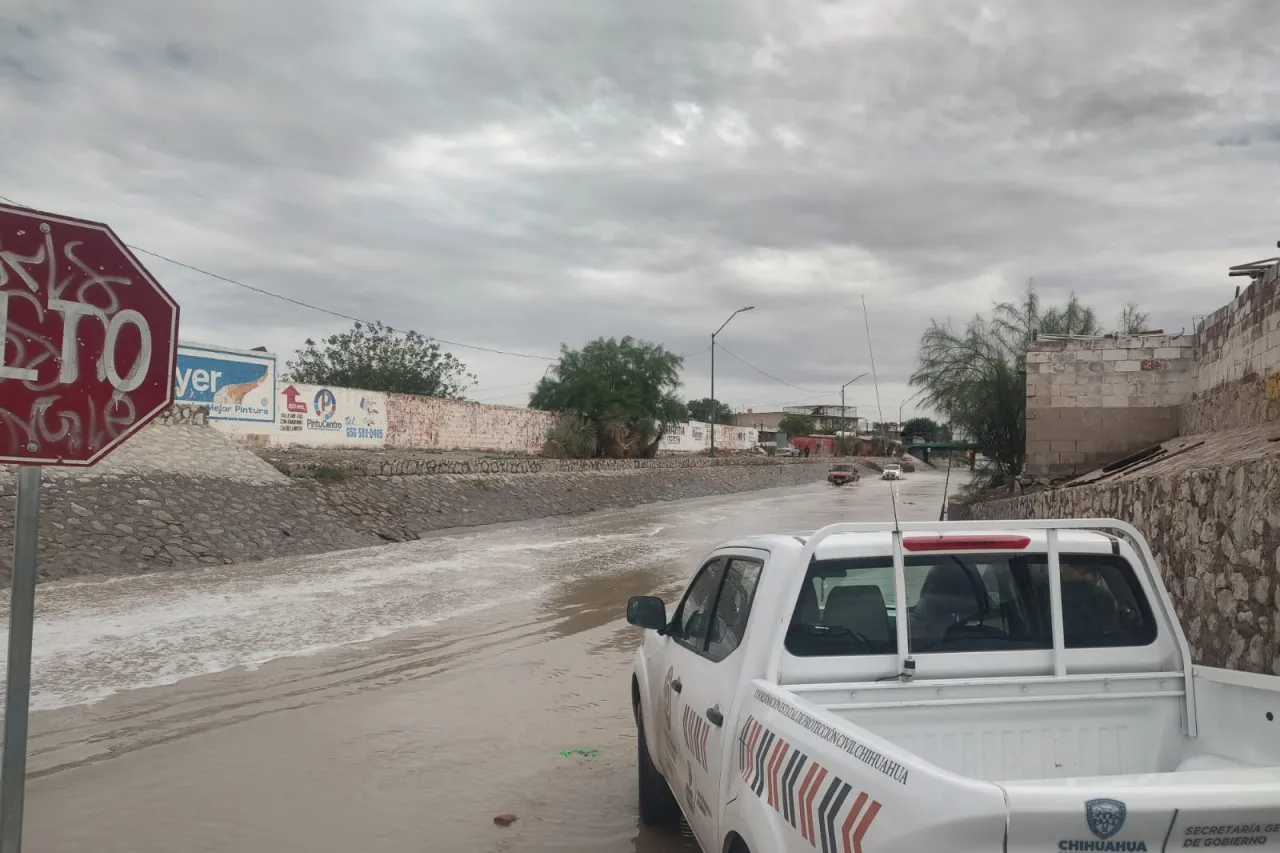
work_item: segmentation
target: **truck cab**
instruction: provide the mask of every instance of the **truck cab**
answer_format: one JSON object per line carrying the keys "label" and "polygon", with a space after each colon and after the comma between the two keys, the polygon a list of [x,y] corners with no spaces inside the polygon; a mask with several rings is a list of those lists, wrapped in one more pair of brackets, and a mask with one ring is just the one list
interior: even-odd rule
{"label": "truck cab", "polygon": [[812,534],[746,536],[709,553],[674,609],[652,596],[629,601],[628,621],[646,630],[633,667],[631,695],[637,726],[641,818],[647,823],[669,823],[683,816],[707,853],[782,851],[1082,851],[1167,850],[1176,847],[1243,846],[1280,852],[1280,678],[1196,666],[1148,545],[1135,528],[1115,519],[1008,522],[967,522],[834,525]]}

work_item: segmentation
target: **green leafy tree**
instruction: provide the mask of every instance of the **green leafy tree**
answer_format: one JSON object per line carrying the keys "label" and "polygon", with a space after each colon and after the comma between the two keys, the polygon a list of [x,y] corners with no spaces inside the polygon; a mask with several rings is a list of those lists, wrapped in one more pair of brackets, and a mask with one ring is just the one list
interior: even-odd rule
{"label": "green leafy tree", "polygon": [[[582,454],[589,445],[591,454],[613,458],[653,457],[668,427],[688,419],[688,410],[677,396],[682,358],[661,346],[629,337],[592,340],[579,351],[562,344],[561,357],[549,375],[540,380],[531,396],[529,407],[564,413],[578,419],[577,424],[561,424],[558,429],[577,436],[573,442],[579,451],[558,447],[552,449],[570,455]],[[581,436],[584,426],[596,436],[594,445]]]}
{"label": "green leafy tree", "polygon": [[715,418],[712,420],[712,409],[713,403],[710,397],[694,400],[690,400],[687,405],[690,420],[706,423],[733,424],[733,413],[729,406],[719,401],[715,401]]}
{"label": "green leafy tree", "polygon": [[963,329],[957,330],[952,323],[934,320],[922,336],[911,384],[922,389],[921,402],[945,416],[953,427],[963,430],[988,458],[991,466],[989,482],[1004,481],[1022,471],[1026,434],[1026,346],[1035,334],[1096,334],[1100,332],[1095,313],[1072,294],[1064,305],[1043,309],[1032,280],[1018,303],[998,303],[989,317],[975,316]]}
{"label": "green leafy tree", "polygon": [[932,419],[927,417],[917,417],[905,421],[901,429],[901,434],[904,439],[915,437],[927,442],[936,442],[942,439],[942,426]]}
{"label": "green leafy tree", "polygon": [[330,336],[319,343],[309,338],[286,366],[287,380],[300,383],[345,387],[365,390],[460,399],[467,388],[474,384],[475,378],[457,358],[442,349],[438,343],[416,332],[399,333],[380,323],[367,324],[356,322],[350,331]]}
{"label": "green leafy tree", "polygon": [[800,414],[790,414],[785,416],[779,421],[778,430],[788,436],[807,436],[815,433],[815,420],[811,416]]}

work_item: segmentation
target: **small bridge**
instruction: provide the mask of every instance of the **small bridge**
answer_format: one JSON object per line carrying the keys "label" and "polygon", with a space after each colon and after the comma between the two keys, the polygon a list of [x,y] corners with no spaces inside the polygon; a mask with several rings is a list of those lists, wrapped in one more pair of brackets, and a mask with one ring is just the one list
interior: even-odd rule
{"label": "small bridge", "polygon": [[[972,451],[976,454],[979,449],[978,445],[972,442],[952,441],[929,442],[916,440],[910,440],[904,444],[904,450],[925,463],[930,463],[930,457],[934,452]],[[968,459],[971,468],[975,460]]]}

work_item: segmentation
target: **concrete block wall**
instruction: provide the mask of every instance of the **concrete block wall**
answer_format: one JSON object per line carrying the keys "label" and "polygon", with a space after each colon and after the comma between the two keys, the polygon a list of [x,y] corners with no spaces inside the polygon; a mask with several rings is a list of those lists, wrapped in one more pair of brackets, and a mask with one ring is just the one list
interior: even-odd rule
{"label": "concrete block wall", "polygon": [[464,450],[536,454],[541,451],[546,435],[557,419],[554,413],[521,407],[488,405],[471,402],[396,394],[387,396],[387,425],[386,446],[391,448],[447,451]]}
{"label": "concrete block wall", "polygon": [[1191,336],[1163,334],[1041,339],[1030,344],[1027,354],[1027,474],[1046,476],[1063,476],[1087,471],[1123,457],[1146,446],[1178,436],[1181,405],[1190,398],[1195,340]]}
{"label": "concrete block wall", "polygon": [[1228,304],[1206,318],[1197,335],[1191,395],[1181,414],[1181,430],[1184,435],[1230,429],[1280,420],[1280,267],[1272,267],[1264,277],[1252,283]]}

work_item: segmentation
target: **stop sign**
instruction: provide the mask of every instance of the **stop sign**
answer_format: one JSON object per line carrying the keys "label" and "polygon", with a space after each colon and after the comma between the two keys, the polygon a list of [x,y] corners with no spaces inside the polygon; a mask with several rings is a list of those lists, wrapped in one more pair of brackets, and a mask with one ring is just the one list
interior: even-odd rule
{"label": "stop sign", "polygon": [[66,466],[92,466],[173,403],[179,307],[107,225],[0,204],[0,463]]}

